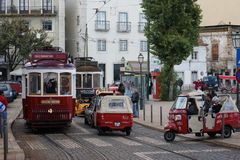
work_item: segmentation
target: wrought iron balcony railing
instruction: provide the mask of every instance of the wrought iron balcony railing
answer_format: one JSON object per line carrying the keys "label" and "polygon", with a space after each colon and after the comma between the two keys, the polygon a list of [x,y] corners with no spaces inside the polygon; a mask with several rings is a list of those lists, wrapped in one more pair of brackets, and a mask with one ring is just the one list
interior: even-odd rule
{"label": "wrought iron balcony railing", "polygon": [[51,16],[55,16],[57,12],[56,11],[56,7],[54,6],[15,6],[15,5],[13,6],[1,7],[0,11],[0,15],[3,16],[17,16],[21,15],[28,16],[28,15],[31,16],[46,15]]}
{"label": "wrought iron balcony railing", "polygon": [[117,22],[117,31],[120,32],[130,32],[131,30],[131,22]]}
{"label": "wrought iron balcony railing", "polygon": [[110,22],[108,21],[104,21],[96,20],[95,23],[95,30],[98,31],[109,31],[110,29]]}
{"label": "wrought iron balcony railing", "polygon": [[138,31],[141,33],[145,32],[144,31],[144,27],[145,29],[146,22],[139,22],[138,25]]}

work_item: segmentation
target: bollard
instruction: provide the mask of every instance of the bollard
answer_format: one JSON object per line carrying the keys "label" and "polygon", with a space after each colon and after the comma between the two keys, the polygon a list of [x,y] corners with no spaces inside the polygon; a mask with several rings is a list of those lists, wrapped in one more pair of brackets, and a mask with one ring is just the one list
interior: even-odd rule
{"label": "bollard", "polygon": [[151,103],[151,123],[153,123],[153,107]]}
{"label": "bollard", "polygon": [[145,122],[145,106],[144,104],[143,111],[143,119]]}
{"label": "bollard", "polygon": [[160,106],[160,124],[162,127],[162,106]]}
{"label": "bollard", "polygon": [[221,138],[224,138],[224,113],[222,113],[222,133]]}
{"label": "bollard", "polygon": [[7,160],[8,146],[8,134],[7,119],[7,113],[5,110],[3,113],[3,135],[4,139],[3,137],[4,149],[4,160]]}

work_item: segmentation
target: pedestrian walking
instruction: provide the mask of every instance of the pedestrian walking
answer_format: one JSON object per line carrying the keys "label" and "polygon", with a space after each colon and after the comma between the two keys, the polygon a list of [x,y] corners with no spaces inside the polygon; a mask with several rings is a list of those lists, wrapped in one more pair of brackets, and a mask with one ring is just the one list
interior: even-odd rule
{"label": "pedestrian walking", "polygon": [[134,89],[131,99],[133,104],[133,117],[139,117],[139,109],[138,105],[139,99],[139,94],[137,90],[138,89]]}

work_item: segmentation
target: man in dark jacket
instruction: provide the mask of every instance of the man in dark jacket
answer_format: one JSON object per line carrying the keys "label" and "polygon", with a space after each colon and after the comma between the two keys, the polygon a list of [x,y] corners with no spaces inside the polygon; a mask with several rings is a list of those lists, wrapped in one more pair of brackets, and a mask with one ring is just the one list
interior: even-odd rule
{"label": "man in dark jacket", "polygon": [[135,117],[139,117],[139,110],[138,106],[139,96],[139,92],[138,94],[137,89],[134,89],[131,99],[133,104],[133,116]]}

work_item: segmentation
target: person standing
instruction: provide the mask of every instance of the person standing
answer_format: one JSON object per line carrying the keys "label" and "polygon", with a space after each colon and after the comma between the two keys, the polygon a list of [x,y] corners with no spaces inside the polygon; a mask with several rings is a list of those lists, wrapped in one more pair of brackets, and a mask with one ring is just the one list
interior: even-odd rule
{"label": "person standing", "polygon": [[0,102],[6,107],[2,110],[6,110],[7,108],[8,102],[5,96],[4,97],[4,93],[1,89],[0,92]]}
{"label": "person standing", "polygon": [[139,109],[138,105],[139,99],[139,94],[137,90],[138,89],[134,89],[131,99],[133,104],[133,116],[136,117],[134,118],[139,117]]}
{"label": "person standing", "polygon": [[118,88],[118,92],[120,92],[123,96],[125,92],[125,87],[123,83],[120,83]]}

